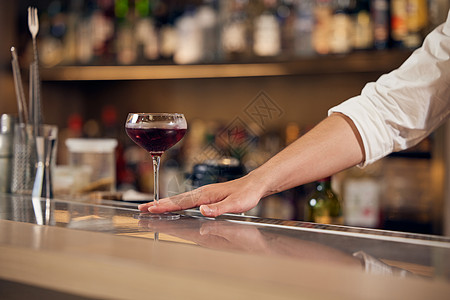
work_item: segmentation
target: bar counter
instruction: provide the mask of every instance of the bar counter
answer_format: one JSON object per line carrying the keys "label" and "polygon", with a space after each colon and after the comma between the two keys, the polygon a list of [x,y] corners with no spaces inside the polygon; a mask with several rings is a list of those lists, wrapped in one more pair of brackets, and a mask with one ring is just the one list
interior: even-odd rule
{"label": "bar counter", "polygon": [[179,220],[149,220],[140,217],[136,204],[119,201],[101,200],[33,199],[28,196],[16,196],[4,194],[0,196],[0,299],[7,299],[199,299],[444,299],[449,299],[450,291],[450,238],[443,237],[302,222],[265,219],[238,215],[225,215],[214,219],[202,217],[197,210],[182,211]]}

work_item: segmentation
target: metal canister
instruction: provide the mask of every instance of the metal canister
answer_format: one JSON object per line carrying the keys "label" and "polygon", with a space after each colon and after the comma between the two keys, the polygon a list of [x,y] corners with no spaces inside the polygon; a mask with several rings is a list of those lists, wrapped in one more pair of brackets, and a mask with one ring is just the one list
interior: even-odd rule
{"label": "metal canister", "polygon": [[13,149],[14,127],[15,119],[12,115],[6,114],[2,114],[0,117],[0,193],[9,193],[10,191],[12,172]]}
{"label": "metal canister", "polygon": [[231,157],[220,158],[222,159],[212,160],[208,160],[203,163],[195,165],[191,177],[191,182],[192,188],[197,188],[204,185],[215,183],[223,182],[236,179],[245,175],[246,173],[244,166],[236,159]]}

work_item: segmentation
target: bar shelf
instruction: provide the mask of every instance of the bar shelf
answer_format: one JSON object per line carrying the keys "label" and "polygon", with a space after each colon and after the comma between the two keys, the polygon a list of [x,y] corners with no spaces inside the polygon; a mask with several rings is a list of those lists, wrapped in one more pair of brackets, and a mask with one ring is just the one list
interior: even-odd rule
{"label": "bar shelf", "polygon": [[381,73],[388,72],[398,67],[412,52],[407,50],[387,50],[385,51],[371,51],[357,52],[345,55],[338,55],[316,56],[308,58],[277,62],[241,63],[206,64],[182,65],[144,65],[122,66],[58,66],[41,69],[41,77],[43,81],[94,81],[129,80],[176,79],[219,78],[285,76],[327,74],[380,72]]}

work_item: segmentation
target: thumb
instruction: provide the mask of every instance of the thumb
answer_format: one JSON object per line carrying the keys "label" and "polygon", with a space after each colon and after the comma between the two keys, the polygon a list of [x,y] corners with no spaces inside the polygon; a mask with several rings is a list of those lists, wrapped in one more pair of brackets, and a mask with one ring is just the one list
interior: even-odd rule
{"label": "thumb", "polygon": [[199,207],[201,214],[207,217],[215,217],[219,215],[219,214],[215,213],[217,212],[217,208],[213,206],[217,206],[216,205],[202,205]]}
{"label": "thumb", "polygon": [[233,212],[235,211],[234,205],[227,197],[225,200],[212,204],[205,205],[201,205],[199,208],[201,213],[205,216],[210,217],[215,217],[224,214],[224,213]]}

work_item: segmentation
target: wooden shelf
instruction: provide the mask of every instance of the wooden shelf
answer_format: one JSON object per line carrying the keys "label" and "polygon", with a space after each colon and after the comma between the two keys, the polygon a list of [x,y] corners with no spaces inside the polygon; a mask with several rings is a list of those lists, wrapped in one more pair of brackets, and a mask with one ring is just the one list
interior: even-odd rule
{"label": "wooden shelf", "polygon": [[152,65],[130,66],[61,66],[41,69],[41,80],[46,81],[58,81],[135,80],[164,79],[218,78],[249,77],[280,76],[348,73],[369,72],[388,72],[398,67],[411,53],[410,51],[377,51],[357,52],[346,55],[340,55],[318,56],[292,61],[276,62],[254,63],[210,64],[186,65]]}

